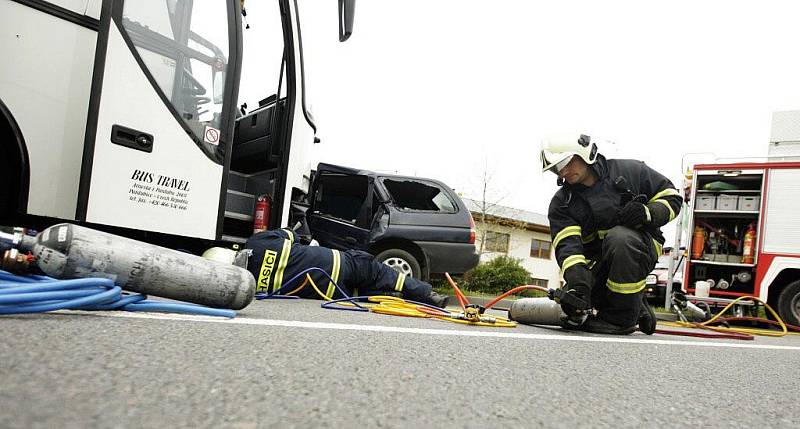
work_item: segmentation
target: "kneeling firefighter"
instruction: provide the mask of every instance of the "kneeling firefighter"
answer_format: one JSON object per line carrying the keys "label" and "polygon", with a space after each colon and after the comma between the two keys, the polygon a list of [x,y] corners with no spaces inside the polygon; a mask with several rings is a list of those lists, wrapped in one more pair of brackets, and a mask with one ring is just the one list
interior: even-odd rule
{"label": "kneeling firefighter", "polygon": [[[374,260],[374,256],[366,252],[355,250],[341,251],[324,247],[301,244],[297,233],[289,228],[256,233],[248,239],[245,248],[253,250],[248,260],[248,268],[256,279],[256,291],[268,293],[279,290],[287,281],[303,271],[313,267],[323,269],[349,296],[366,295],[391,295],[444,308],[449,297],[434,292],[429,284],[401,274],[390,267]],[[315,270],[309,273],[313,281],[329,299],[343,298],[329,278],[319,271]],[[296,295],[307,298],[319,297],[312,287],[304,287]],[[300,286],[305,279],[300,279],[296,286]],[[291,287],[283,292],[290,292]]]}
{"label": "kneeling firefighter", "polygon": [[653,334],[656,324],[655,314],[644,298],[645,278],[653,270],[665,240],[659,228],[674,219],[682,207],[682,196],[666,177],[637,160],[607,159],[597,152],[597,145],[585,134],[549,137],[543,143],[541,153],[543,172],[551,171],[557,174],[560,188],[551,200],[548,215],[556,257],[566,284],[563,289],[584,304],[560,302],[567,317],[562,324],[565,328],[612,334],[630,334],[637,328],[647,334]]}

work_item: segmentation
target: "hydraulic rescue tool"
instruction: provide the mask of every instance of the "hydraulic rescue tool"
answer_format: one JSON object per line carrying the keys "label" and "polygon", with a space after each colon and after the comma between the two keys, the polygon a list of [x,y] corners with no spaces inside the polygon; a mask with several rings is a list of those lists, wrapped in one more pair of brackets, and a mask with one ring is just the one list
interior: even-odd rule
{"label": "hydraulic rescue tool", "polygon": [[[790,333],[795,334],[800,332],[800,327],[785,323],[769,304],[756,297],[750,296],[743,296],[729,301],[723,309],[715,314],[712,313],[708,304],[695,298],[676,291],[672,296],[672,308],[677,314],[679,320],[675,322],[663,322],[663,324],[671,326],[696,328],[715,332],[713,333],[657,330],[658,333],[674,335],[681,335],[712,338],[729,338],[747,340],[753,340],[753,334],[779,337]],[[770,315],[771,319],[736,315],[728,317],[722,317],[726,313],[742,304],[755,305],[763,305],[766,313]],[[764,329],[749,327],[733,327],[731,323],[745,323],[751,326],[760,325],[779,328],[780,332]],[[694,299],[705,305],[707,310],[702,309],[690,301]]]}
{"label": "hydraulic rescue tool", "polygon": [[[710,310],[703,310],[697,305],[691,302],[686,296],[686,295],[680,292],[673,292],[672,301],[673,308],[681,321],[688,323],[696,321],[702,322],[711,319],[712,315]],[[687,319],[684,311],[688,312],[689,316]],[[704,303],[707,308],[708,304]]]}

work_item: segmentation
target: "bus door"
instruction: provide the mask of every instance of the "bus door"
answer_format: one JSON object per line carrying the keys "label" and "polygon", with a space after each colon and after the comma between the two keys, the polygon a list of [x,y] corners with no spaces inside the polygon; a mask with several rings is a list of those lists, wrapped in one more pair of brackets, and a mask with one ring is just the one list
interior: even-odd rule
{"label": "bus door", "polygon": [[108,0],[103,3],[97,47],[76,217],[82,221],[215,240],[220,234],[225,189],[239,74],[241,34],[239,1],[161,0]]}

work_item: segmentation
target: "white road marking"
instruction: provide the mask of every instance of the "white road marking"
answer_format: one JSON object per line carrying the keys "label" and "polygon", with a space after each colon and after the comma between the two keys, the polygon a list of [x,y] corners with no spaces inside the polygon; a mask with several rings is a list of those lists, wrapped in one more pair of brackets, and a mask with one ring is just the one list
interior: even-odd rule
{"label": "white road marking", "polygon": [[430,329],[386,326],[378,325],[365,325],[284,320],[241,318],[227,319],[218,317],[151,313],[139,313],[118,311],[106,312],[95,311],[91,312],[73,311],[65,310],[57,313],[92,315],[107,317],[148,319],[246,325],[290,327],[309,329],[321,329],[384,332],[431,335],[502,338],[602,343],[648,344],[707,347],[781,350],[800,351],[800,347],[760,344],[718,342],[689,340],[685,341],[615,337],[601,337],[554,335],[490,331]]}

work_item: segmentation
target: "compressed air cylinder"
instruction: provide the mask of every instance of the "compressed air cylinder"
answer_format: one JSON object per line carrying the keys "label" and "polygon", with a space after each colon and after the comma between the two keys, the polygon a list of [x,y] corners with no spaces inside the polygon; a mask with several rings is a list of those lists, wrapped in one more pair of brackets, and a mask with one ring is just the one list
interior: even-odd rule
{"label": "compressed air cylinder", "polygon": [[217,262],[193,255],[71,224],[58,224],[42,231],[35,237],[24,237],[20,248],[33,253],[37,266],[49,276],[60,279],[87,278],[108,278],[125,290],[219,308],[238,310],[244,308],[252,301],[255,291],[255,280],[247,270],[233,265]]}
{"label": "compressed air cylinder", "polygon": [[537,298],[524,298],[514,301],[509,310],[509,319],[516,321],[523,324],[544,325],[552,325],[561,326],[561,319],[566,316],[562,311],[560,305],[551,299],[543,297]]}

